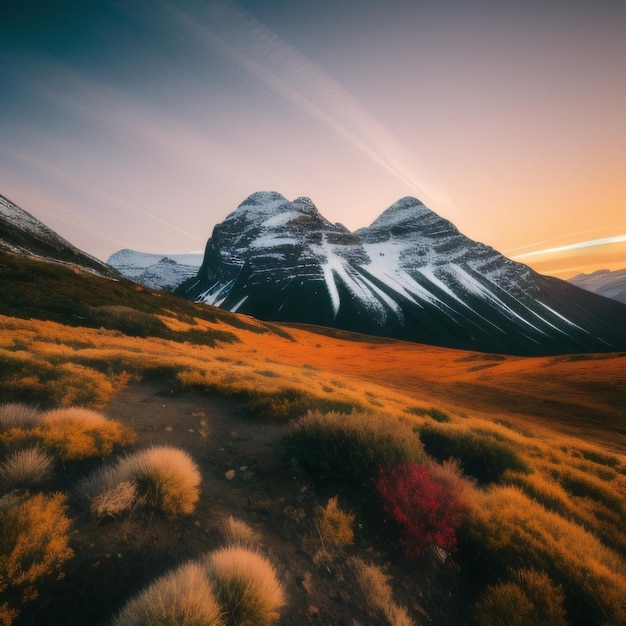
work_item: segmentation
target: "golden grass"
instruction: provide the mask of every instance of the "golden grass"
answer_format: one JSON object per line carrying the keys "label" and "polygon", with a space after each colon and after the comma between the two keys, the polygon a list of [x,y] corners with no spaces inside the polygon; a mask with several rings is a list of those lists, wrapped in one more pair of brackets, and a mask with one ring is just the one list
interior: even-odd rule
{"label": "golden grass", "polygon": [[0,616],[7,623],[17,615],[23,603],[34,600],[38,595],[38,586],[43,579],[60,575],[62,565],[74,554],[69,545],[70,520],[65,516],[65,498],[61,493],[48,496],[38,494],[31,497],[19,497],[6,496],[0,499],[0,591],[8,602],[0,606]]}
{"label": "golden grass", "polygon": [[99,456],[103,457],[111,454],[116,450],[134,444],[138,436],[131,429],[92,410],[79,407],[71,407],[47,412],[43,417],[41,425],[32,429],[31,435],[37,438],[45,448],[53,450],[63,460],[77,460]]}
{"label": "golden grass", "polygon": [[[616,609],[618,594],[624,593],[621,573],[597,557],[609,546],[620,554],[610,552],[622,568],[626,545],[623,517],[626,506],[626,421],[623,386],[626,375],[626,354],[526,358],[474,353],[389,341],[354,341],[347,334],[328,337],[296,326],[287,329],[293,340],[270,333],[260,334],[250,329],[228,327],[240,337],[238,343],[201,346],[153,338],[139,339],[104,329],[70,328],[56,323],[0,317],[0,387],[6,400],[36,399],[43,407],[75,399],[79,390],[89,407],[103,406],[128,381],[144,377],[188,389],[229,394],[275,394],[285,406],[285,415],[298,397],[303,405],[317,400],[341,402],[354,407],[372,406],[384,420],[396,420],[402,415],[412,428],[428,424],[457,436],[492,441],[511,448],[528,471],[503,471],[499,486],[483,491],[469,486],[468,499],[481,505],[472,506],[469,524],[475,537],[491,550],[523,560],[525,547],[540,566],[547,563],[598,606],[605,606],[609,615],[623,617]],[[187,332],[186,323],[163,314],[160,321],[179,332]],[[428,413],[434,409],[444,412],[449,422],[439,423]],[[201,329],[218,330],[225,325],[200,320]],[[9,445],[9,429],[0,435],[0,442]],[[502,546],[494,544],[501,534],[508,538]],[[523,511],[537,513],[535,525]],[[607,581],[605,599],[597,590]]]}
{"label": "golden grass", "polygon": [[554,571],[567,582],[568,588],[584,596],[598,614],[606,614],[608,624],[626,623],[626,562],[615,552],[604,545],[591,532],[555,513],[547,510],[539,503],[531,499],[519,489],[511,486],[497,486],[484,492],[476,491],[470,505],[469,534],[486,560],[497,567],[523,567],[529,565],[541,570]]}

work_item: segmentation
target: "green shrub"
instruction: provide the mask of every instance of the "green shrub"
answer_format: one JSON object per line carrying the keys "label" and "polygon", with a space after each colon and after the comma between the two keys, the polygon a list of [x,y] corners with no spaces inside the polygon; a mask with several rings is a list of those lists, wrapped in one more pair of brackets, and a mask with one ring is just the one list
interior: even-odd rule
{"label": "green shrub", "polygon": [[568,626],[564,605],[565,598],[561,587],[554,584],[547,574],[533,569],[525,569],[515,573],[513,580],[496,584],[488,587],[475,607],[475,618],[480,626],[499,626],[503,624],[510,626]]}
{"label": "green shrub", "polygon": [[46,481],[50,476],[53,466],[54,459],[35,446],[13,452],[8,456],[4,462],[0,464],[0,484],[5,489],[11,489],[36,486]]}
{"label": "green shrub", "polygon": [[498,482],[506,471],[512,471],[525,473],[529,471],[525,463],[520,459],[511,445],[493,438],[487,434],[429,425],[425,425],[420,430],[420,438],[427,453],[439,461],[455,458],[459,460],[464,472],[484,484]]}
{"label": "green shrub", "polygon": [[103,305],[92,308],[93,325],[100,325],[105,328],[112,330],[117,330],[128,336],[141,337],[143,338],[151,336],[158,337],[165,337],[170,334],[168,327],[156,316],[139,310],[134,308],[122,305]]}
{"label": "green shrub", "polygon": [[246,404],[246,411],[256,417],[283,420],[295,419],[314,409],[326,412],[332,411],[348,415],[358,408],[353,404],[348,402],[317,397],[312,394],[296,389],[286,389],[275,393],[267,393],[262,391],[246,392],[249,398]]}
{"label": "green shrub", "polygon": [[219,602],[226,615],[228,626],[271,626],[278,621],[281,609],[285,603],[284,592],[273,567],[267,559],[256,552],[242,547],[226,547],[210,553],[204,561]]}
{"label": "green shrub", "polygon": [[384,464],[395,465],[406,462],[421,462],[425,456],[419,440],[409,423],[399,419],[375,413],[353,413],[348,415],[331,412],[310,411],[307,415],[296,422],[286,436],[284,442],[288,456],[296,458],[301,465],[319,478],[336,479],[353,482],[364,483],[376,476],[379,467]]}

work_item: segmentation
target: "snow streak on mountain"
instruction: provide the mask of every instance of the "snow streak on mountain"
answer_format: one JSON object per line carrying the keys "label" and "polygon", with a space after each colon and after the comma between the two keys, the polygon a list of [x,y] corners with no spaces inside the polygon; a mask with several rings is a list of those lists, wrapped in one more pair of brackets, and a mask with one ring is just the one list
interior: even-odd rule
{"label": "snow streak on mountain", "polygon": [[303,197],[290,201],[277,192],[257,192],[248,198],[221,223],[216,226],[206,248],[204,259],[197,276],[184,282],[176,291],[184,297],[268,320],[306,323],[335,327],[353,331],[451,347],[525,355],[626,350],[626,307],[586,292],[558,279],[541,276],[523,264],[514,262],[489,247],[463,236],[452,223],[438,216],[415,198],[405,197],[384,211],[370,226],[351,233],[343,225],[331,223],[322,216],[309,198]]}

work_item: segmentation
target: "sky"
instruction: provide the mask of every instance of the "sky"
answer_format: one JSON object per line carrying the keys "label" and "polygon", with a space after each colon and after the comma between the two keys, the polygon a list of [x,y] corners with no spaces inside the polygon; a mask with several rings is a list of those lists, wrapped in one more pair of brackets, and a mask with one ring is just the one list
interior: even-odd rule
{"label": "sky", "polygon": [[0,0],[0,192],[80,248],[104,260],[121,248],[169,254],[202,251],[214,227],[254,191],[276,190],[290,199],[309,195],[325,218],[354,230],[368,225],[398,198],[414,195],[469,236],[545,274],[566,278],[582,272],[626,268],[626,1],[617,0],[8,0]]}

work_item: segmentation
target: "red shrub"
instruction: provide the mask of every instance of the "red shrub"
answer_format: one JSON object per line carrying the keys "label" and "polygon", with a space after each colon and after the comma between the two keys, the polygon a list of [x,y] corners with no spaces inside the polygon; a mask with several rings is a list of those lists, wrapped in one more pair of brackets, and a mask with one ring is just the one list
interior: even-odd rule
{"label": "red shrub", "polygon": [[384,508],[398,526],[401,545],[406,557],[416,557],[422,554],[426,548],[433,544],[450,551],[456,547],[456,530],[462,518],[463,506],[458,491],[446,490],[445,485],[434,481],[429,469],[423,464],[405,463],[395,467],[381,467],[375,485]]}

